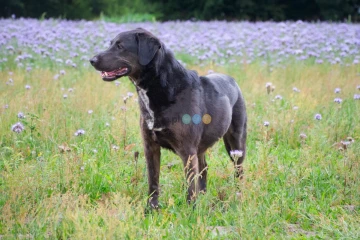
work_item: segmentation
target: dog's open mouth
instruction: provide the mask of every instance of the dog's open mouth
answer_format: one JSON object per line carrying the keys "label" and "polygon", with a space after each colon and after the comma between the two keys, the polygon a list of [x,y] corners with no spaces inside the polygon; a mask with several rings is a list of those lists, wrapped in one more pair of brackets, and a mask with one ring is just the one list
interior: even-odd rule
{"label": "dog's open mouth", "polygon": [[108,72],[104,71],[101,71],[101,75],[103,79],[103,80],[107,81],[111,81],[121,77],[124,76],[129,73],[129,68],[127,67],[124,67],[117,69],[113,71]]}

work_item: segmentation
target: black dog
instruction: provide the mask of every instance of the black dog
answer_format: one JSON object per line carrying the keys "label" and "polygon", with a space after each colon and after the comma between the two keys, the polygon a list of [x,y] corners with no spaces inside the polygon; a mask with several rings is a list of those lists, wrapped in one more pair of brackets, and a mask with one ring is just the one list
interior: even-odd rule
{"label": "black dog", "polygon": [[[207,165],[205,159],[205,151],[223,136],[226,149],[234,163],[236,168],[236,174],[239,178],[242,174],[241,164],[244,160],[246,148],[247,120],[245,105],[240,89],[232,77],[221,74],[211,74],[199,77],[196,72],[187,70],[175,59],[173,54],[156,36],[141,28],[121,33],[112,40],[109,48],[93,57],[90,62],[100,72],[104,81],[112,81],[123,76],[128,76],[135,85],[139,98],[141,114],[140,122],[148,171],[149,193],[150,197],[148,202],[152,208],[158,208],[160,158],[160,147],[170,149],[180,156],[184,164],[186,177],[189,184],[187,197],[188,201],[194,200],[200,191],[206,191],[207,171]],[[234,150],[239,150],[232,154]]]}

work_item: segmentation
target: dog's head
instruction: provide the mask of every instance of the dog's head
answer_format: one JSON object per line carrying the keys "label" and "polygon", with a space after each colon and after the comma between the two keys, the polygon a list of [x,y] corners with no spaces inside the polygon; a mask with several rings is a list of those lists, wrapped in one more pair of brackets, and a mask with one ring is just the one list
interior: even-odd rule
{"label": "dog's head", "polygon": [[161,47],[161,43],[159,39],[144,29],[139,28],[134,30],[123,32],[118,35],[111,41],[108,49],[96,55],[89,60],[96,70],[101,71],[101,75],[104,81],[112,81],[123,76],[137,76],[143,67],[147,66],[155,57],[158,51]]}

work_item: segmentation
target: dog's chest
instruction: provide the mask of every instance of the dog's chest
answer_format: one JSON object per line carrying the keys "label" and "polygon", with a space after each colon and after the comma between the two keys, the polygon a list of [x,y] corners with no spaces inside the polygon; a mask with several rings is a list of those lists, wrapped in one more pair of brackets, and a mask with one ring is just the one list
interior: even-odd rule
{"label": "dog's chest", "polygon": [[154,130],[155,121],[154,112],[150,107],[150,102],[145,90],[138,88],[138,92],[139,96],[142,106],[142,111],[144,114],[144,118],[149,130]]}

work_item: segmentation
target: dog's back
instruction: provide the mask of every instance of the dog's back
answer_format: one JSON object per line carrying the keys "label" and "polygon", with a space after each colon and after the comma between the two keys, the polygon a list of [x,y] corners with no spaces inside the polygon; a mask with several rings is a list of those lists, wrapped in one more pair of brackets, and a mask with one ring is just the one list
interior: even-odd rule
{"label": "dog's back", "polygon": [[233,78],[227,75],[219,73],[212,73],[202,77],[201,76],[203,87],[207,89],[205,90],[210,92],[214,91],[218,92],[221,95],[225,95],[229,98],[231,106],[232,105],[233,106],[237,100],[241,95],[241,91],[240,91],[239,87]]}

